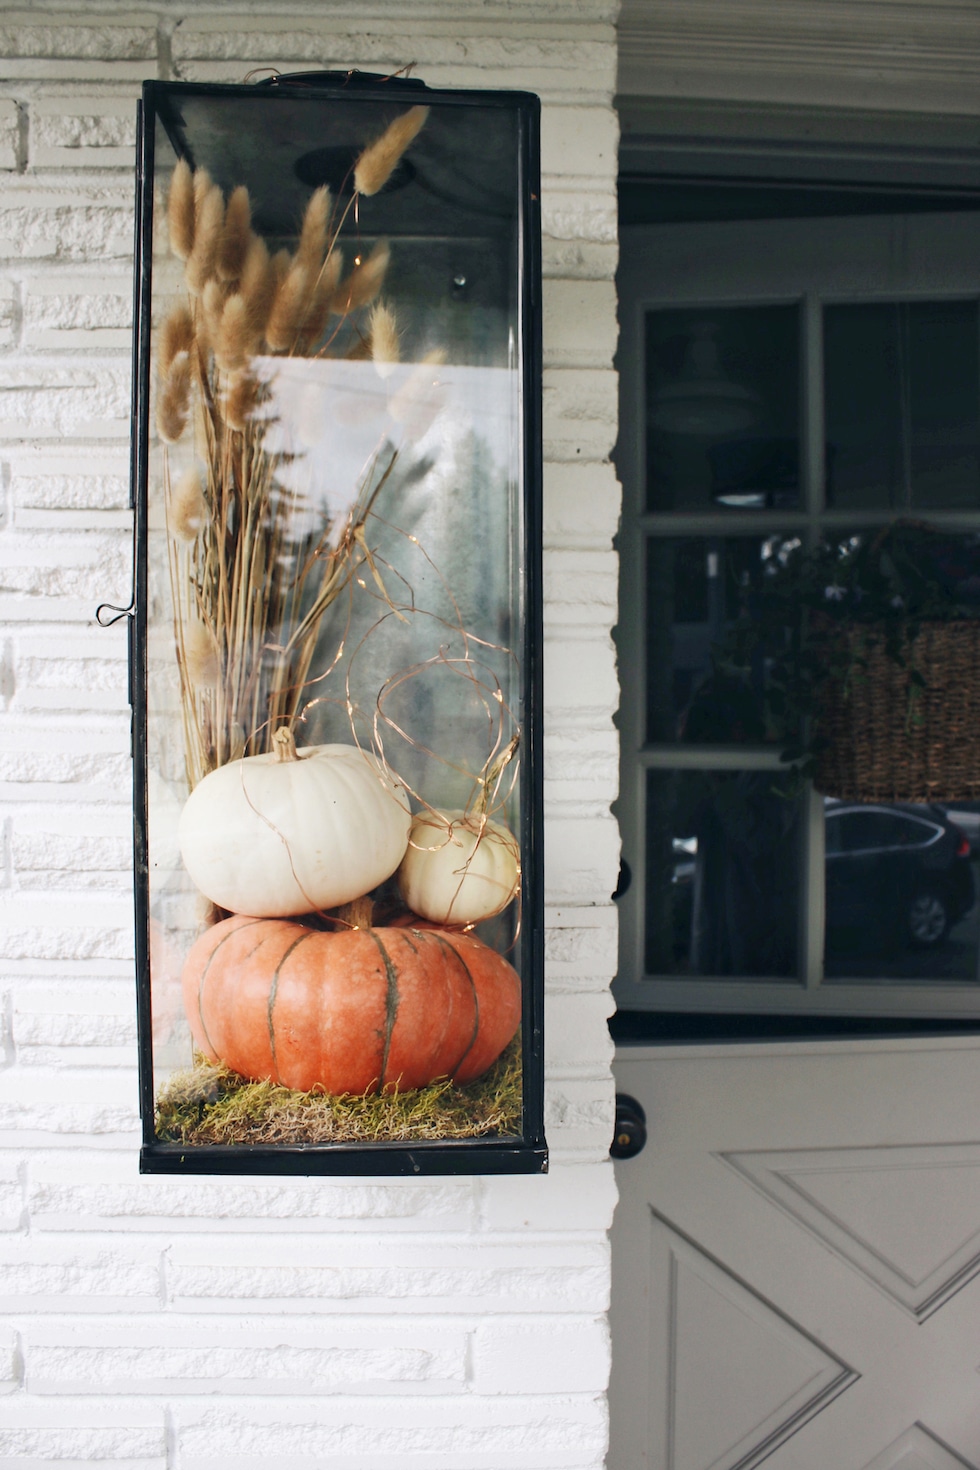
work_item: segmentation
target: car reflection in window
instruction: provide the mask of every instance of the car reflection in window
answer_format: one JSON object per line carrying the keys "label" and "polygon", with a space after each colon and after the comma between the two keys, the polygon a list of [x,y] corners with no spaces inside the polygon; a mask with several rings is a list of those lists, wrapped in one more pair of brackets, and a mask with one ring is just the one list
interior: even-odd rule
{"label": "car reflection in window", "polygon": [[[979,857],[978,845],[946,810],[936,805],[854,804],[825,799],[826,884],[825,977],[832,981],[978,981],[978,941],[980,926],[972,861]],[[778,932],[786,895],[760,910],[741,889],[738,903],[728,902],[726,884],[710,854],[719,849],[693,835],[673,835],[671,901],[675,973],[723,975],[761,973],[758,935]],[[752,867],[730,833],[721,846],[728,855],[728,867],[744,877]],[[710,936],[742,934],[741,948],[709,946]],[[772,842],[764,846],[790,870],[790,847]],[[766,869],[763,888],[771,900],[775,864]],[[788,969],[771,966],[768,973],[789,974]]]}
{"label": "car reflection in window", "polygon": [[826,857],[826,922],[828,966],[833,955],[904,949],[932,950],[945,943],[952,927],[973,907],[975,897],[969,837],[938,806],[854,805],[828,800],[825,807]]}

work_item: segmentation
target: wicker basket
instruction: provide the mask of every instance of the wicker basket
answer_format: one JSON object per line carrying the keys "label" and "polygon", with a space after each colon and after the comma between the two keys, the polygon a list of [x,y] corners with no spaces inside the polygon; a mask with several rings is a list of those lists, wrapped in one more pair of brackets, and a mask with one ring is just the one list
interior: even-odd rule
{"label": "wicker basket", "polygon": [[814,782],[821,793],[848,800],[923,802],[980,799],[980,620],[924,623],[906,661],[921,674],[927,686],[910,693],[911,667],[898,665],[884,650],[884,628],[860,624],[835,635],[834,663],[853,669],[846,683],[830,679],[824,684],[815,723],[816,768]]}

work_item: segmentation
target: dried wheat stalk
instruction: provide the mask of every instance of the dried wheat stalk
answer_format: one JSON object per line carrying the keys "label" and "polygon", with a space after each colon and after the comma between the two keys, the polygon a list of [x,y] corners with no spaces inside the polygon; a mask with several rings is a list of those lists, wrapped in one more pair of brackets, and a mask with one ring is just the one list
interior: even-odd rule
{"label": "dried wheat stalk", "polygon": [[[374,499],[392,469],[370,476],[344,525],[311,527],[301,498],[278,478],[284,458],[268,450],[268,392],[254,366],[255,357],[324,355],[344,336],[354,344],[344,355],[369,355],[384,374],[398,358],[398,331],[393,311],[377,300],[389,262],[388,244],[381,242],[344,277],[338,236],[353,202],[338,210],[324,187],[310,197],[294,251],[273,255],[252,226],[249,192],[239,185],[227,199],[203,169],[192,171],[183,159],[174,168],[166,209],[171,249],[183,261],[187,298],[176,303],[160,330],[156,423],[165,447],[164,473],[171,589],[188,781],[192,788],[206,773],[240,755],[269,749],[273,732],[282,725],[292,726],[301,710],[322,617],[363,561],[374,569],[364,530]],[[411,108],[364,150],[354,172],[355,196],[378,191],[424,123],[427,109]],[[168,450],[191,430],[200,468],[172,477]],[[325,345],[322,339],[331,317],[340,317]],[[375,302],[362,327],[355,316]]]}

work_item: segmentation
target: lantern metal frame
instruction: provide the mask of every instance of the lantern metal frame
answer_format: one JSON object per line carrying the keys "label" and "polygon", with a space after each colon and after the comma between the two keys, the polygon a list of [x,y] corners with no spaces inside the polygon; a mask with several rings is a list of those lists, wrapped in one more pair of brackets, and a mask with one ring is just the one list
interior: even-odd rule
{"label": "lantern metal frame", "polygon": [[[543,979],[542,614],[541,551],[542,540],[540,172],[539,99],[524,92],[429,89],[419,80],[317,71],[238,85],[145,82],[138,107],[137,136],[131,485],[135,548],[134,600],[128,612],[134,799],[135,917],[141,1115],[144,1129],[139,1172],[173,1174],[403,1176],[548,1172],[548,1152],[544,1134]],[[340,108],[352,97],[375,101],[429,101],[448,108],[508,109],[516,118],[518,146],[517,265],[519,344],[519,399],[522,418],[523,561],[522,776],[520,837],[522,853],[522,915],[519,938],[522,985],[523,1094],[522,1135],[518,1138],[294,1145],[184,1146],[155,1138],[149,925],[150,921],[147,775],[148,486],[150,426],[150,342],[154,192],[154,143],[157,120],[165,126],[180,98],[259,97],[269,107],[304,98],[326,99]]]}

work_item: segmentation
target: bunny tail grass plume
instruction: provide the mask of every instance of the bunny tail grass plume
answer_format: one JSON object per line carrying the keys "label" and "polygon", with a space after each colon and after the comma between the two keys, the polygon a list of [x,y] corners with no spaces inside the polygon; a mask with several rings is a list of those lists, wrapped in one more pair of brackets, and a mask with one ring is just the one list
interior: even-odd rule
{"label": "bunny tail grass plume", "polygon": [[424,125],[429,113],[429,107],[416,105],[392,122],[381,136],[368,146],[358,158],[354,172],[354,187],[357,192],[366,196],[374,195],[387,183],[395,167],[408,147]]}
{"label": "bunny tail grass plume", "polygon": [[311,279],[309,270],[296,259],[279,286],[266,328],[266,339],[272,351],[288,351],[295,343],[311,303]]}
{"label": "bunny tail grass plume", "polygon": [[184,350],[175,356],[160,392],[157,409],[157,426],[161,439],[170,444],[176,443],[183,435],[187,422],[191,381],[191,363],[189,353]]}
{"label": "bunny tail grass plume", "polygon": [[185,267],[185,277],[188,288],[193,294],[200,294],[209,280],[215,276],[217,268],[217,254],[223,231],[225,210],[222,190],[216,185],[210,185],[196,210],[194,247]]}
{"label": "bunny tail grass plume", "polygon": [[176,356],[182,352],[189,353],[194,342],[195,332],[193,320],[190,310],[186,303],[181,302],[175,305],[161,326],[158,359],[158,369],[160,381],[165,380]]}
{"label": "bunny tail grass plume", "polygon": [[266,322],[274,307],[275,301],[293,263],[293,257],[287,249],[281,247],[270,259],[270,304]]}
{"label": "bunny tail grass plume", "polygon": [[186,159],[181,158],[176,164],[171,180],[167,206],[168,231],[171,248],[178,258],[186,261],[192,251],[194,242],[195,218],[193,176]]}
{"label": "bunny tail grass plume", "polygon": [[217,268],[219,277],[226,281],[237,281],[241,276],[252,236],[251,227],[251,211],[248,189],[241,185],[234,189],[229,199],[217,253]]}
{"label": "bunny tail grass plume", "polygon": [[219,367],[225,370],[235,370],[243,366],[254,346],[254,332],[246,302],[241,294],[234,294],[227,299],[222,312],[218,334],[215,339],[215,357]]}
{"label": "bunny tail grass plume", "polygon": [[276,286],[268,251],[265,242],[261,237],[253,235],[250,240],[239,283],[239,291],[246,304],[250,323],[256,338],[260,338],[264,333]]}
{"label": "bunny tail grass plume", "polygon": [[326,243],[327,227],[331,205],[330,190],[325,186],[320,186],[313,194],[308,202],[304,217],[296,255],[297,261],[312,271],[318,271],[323,260]]}
{"label": "bunny tail grass plume", "polygon": [[205,348],[215,342],[220,331],[221,319],[227,295],[225,286],[216,279],[211,279],[206,284],[201,294],[201,311],[198,322],[203,328],[201,345]]}
{"label": "bunny tail grass plume", "polygon": [[321,269],[318,286],[330,297],[339,282],[342,274],[344,261],[343,250],[336,244],[331,250]]}
{"label": "bunny tail grass plume", "polygon": [[259,382],[250,372],[236,374],[232,380],[225,399],[225,418],[231,428],[239,432],[243,431],[259,400]]}
{"label": "bunny tail grass plume", "polygon": [[335,247],[325,260],[313,287],[311,304],[305,316],[297,344],[301,355],[313,355],[326,327],[331,310],[334,295],[342,269],[342,253]]}
{"label": "bunny tail grass plume", "polygon": [[317,309],[322,309],[324,314],[324,322],[328,313],[343,270],[343,253],[340,248],[335,246],[324,261],[319,273],[314,292],[314,304]]}
{"label": "bunny tail grass plume", "polygon": [[178,538],[185,541],[194,541],[208,521],[208,509],[204,496],[200,472],[195,468],[190,468],[180,477],[173,489],[169,513],[171,529]]}
{"label": "bunny tail grass plume", "polygon": [[372,358],[379,376],[386,378],[390,376],[394,367],[400,361],[399,338],[396,320],[393,311],[383,302],[379,302],[372,308],[369,324],[369,332]]}
{"label": "bunny tail grass plume", "polygon": [[331,309],[335,315],[344,315],[368,304],[377,296],[383,282],[390,258],[390,250],[386,241],[378,241],[367,260],[355,265],[347,279],[338,286],[331,303]]}
{"label": "bunny tail grass plume", "polygon": [[217,651],[212,635],[201,621],[194,619],[187,623],[184,630],[184,656],[187,673],[192,682],[200,687],[213,688],[218,684],[220,672]]}
{"label": "bunny tail grass plume", "polygon": [[195,220],[197,221],[204,199],[213,185],[209,172],[203,168],[198,168],[193,171],[192,179],[193,183],[193,195],[195,211]]}

